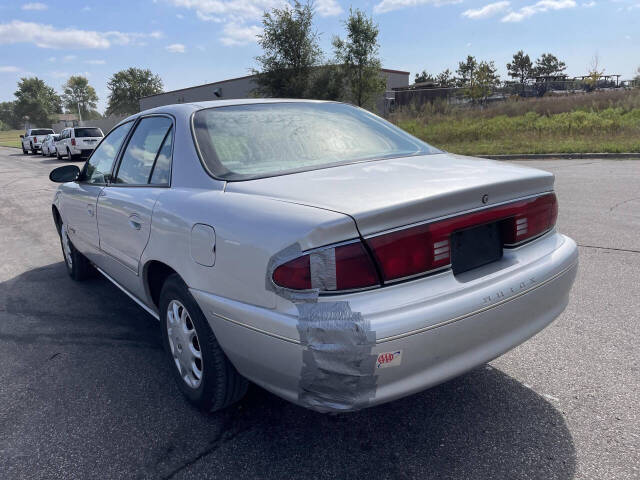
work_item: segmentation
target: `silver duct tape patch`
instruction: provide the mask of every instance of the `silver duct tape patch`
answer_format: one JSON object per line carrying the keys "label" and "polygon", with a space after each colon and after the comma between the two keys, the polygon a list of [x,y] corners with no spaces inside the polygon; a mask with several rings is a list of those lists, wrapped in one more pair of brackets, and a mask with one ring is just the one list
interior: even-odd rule
{"label": "silver duct tape patch", "polygon": [[336,272],[335,249],[330,248],[310,254],[310,271],[312,288],[321,290],[330,291],[336,290],[337,286],[336,281]]}
{"label": "silver duct tape patch", "polygon": [[267,291],[272,291],[277,295],[295,302],[312,302],[317,301],[319,292],[318,288],[303,291],[293,290],[277,285],[273,282],[273,274],[277,267],[302,255],[302,250],[297,242],[280,251],[271,257],[268,263],[265,281],[265,287]]}
{"label": "silver duct tape patch", "polygon": [[298,330],[301,342],[304,347],[300,382],[299,403],[322,412],[360,409],[366,407],[375,395],[377,378],[374,374],[377,356],[371,353],[375,342],[375,332],[371,331],[369,323],[359,312],[352,312],[347,301],[296,304],[299,312]]}

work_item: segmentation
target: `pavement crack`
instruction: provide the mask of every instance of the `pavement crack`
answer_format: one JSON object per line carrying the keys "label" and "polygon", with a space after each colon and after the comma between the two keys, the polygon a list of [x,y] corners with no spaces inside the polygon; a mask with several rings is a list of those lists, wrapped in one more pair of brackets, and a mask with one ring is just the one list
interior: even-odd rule
{"label": "pavement crack", "polygon": [[618,248],[608,247],[589,245],[582,244],[578,244],[578,246],[584,248],[588,248],[604,250],[608,250],[624,252],[633,253],[640,253],[640,250],[628,249]]}
{"label": "pavement crack", "polygon": [[609,210],[612,211],[620,206],[625,204],[636,200],[640,200],[640,197],[635,197],[618,203],[611,207]]}

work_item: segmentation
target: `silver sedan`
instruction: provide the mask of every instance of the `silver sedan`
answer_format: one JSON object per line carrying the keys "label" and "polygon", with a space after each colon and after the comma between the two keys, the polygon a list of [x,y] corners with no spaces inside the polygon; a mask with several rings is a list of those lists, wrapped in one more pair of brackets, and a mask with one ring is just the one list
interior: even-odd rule
{"label": "silver sedan", "polygon": [[99,271],[160,322],[169,366],[186,397],[200,408],[214,412],[242,398],[250,380],[287,400],[322,412],[351,411],[387,402],[436,385],[497,357],[539,332],[565,309],[578,266],[576,242],[556,231],[557,206],[553,174],[529,168],[442,152],[369,112],[342,103],[261,99],[217,101],[161,107],[126,118],[105,137],[82,168],[71,165],[55,169],[49,178],[62,183],[51,205],[68,272],[75,281]]}

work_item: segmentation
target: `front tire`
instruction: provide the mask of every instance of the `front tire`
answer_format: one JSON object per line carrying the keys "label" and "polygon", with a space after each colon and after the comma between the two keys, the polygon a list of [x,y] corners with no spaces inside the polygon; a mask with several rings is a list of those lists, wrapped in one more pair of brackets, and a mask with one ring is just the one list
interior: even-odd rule
{"label": "front tire", "polygon": [[224,353],[201,310],[185,284],[177,274],[168,277],[163,286],[160,297],[160,311],[164,349],[167,354],[171,370],[180,389],[190,402],[201,410],[213,412],[233,404],[244,396],[248,387],[248,381],[238,373]]}
{"label": "front tire", "polygon": [[56,154],[55,152],[56,157],[58,160],[62,160],[62,156],[60,154],[58,149],[56,147]]}
{"label": "front tire", "polygon": [[63,256],[68,273],[73,280],[77,281],[81,281],[91,276],[93,268],[87,258],[78,251],[72,243],[68,236],[67,227],[63,222],[60,228],[60,237]]}
{"label": "front tire", "polygon": [[28,150],[26,149],[25,148],[23,144],[22,146],[22,150],[23,154],[28,155]]}

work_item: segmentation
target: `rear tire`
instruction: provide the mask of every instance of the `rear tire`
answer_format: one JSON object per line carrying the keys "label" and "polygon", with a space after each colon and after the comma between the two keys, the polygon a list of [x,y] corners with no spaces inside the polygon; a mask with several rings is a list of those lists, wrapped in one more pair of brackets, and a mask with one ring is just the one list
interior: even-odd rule
{"label": "rear tire", "polygon": [[93,272],[93,268],[87,258],[78,251],[72,243],[68,236],[66,224],[62,223],[59,232],[63,256],[68,273],[73,280],[78,281],[82,281],[91,276]]}
{"label": "rear tire", "polygon": [[24,145],[22,145],[22,150],[23,154],[28,155],[28,151],[24,148]]}
{"label": "rear tire", "polygon": [[67,147],[67,154],[69,161],[75,161],[76,159],[76,158]]}
{"label": "rear tire", "polygon": [[167,278],[162,288],[160,296],[160,318],[164,347],[171,370],[180,389],[190,402],[202,410],[212,412],[222,409],[241,399],[247,391],[248,381],[238,373],[225,354],[219,344],[204,315],[185,284],[176,273]]}

